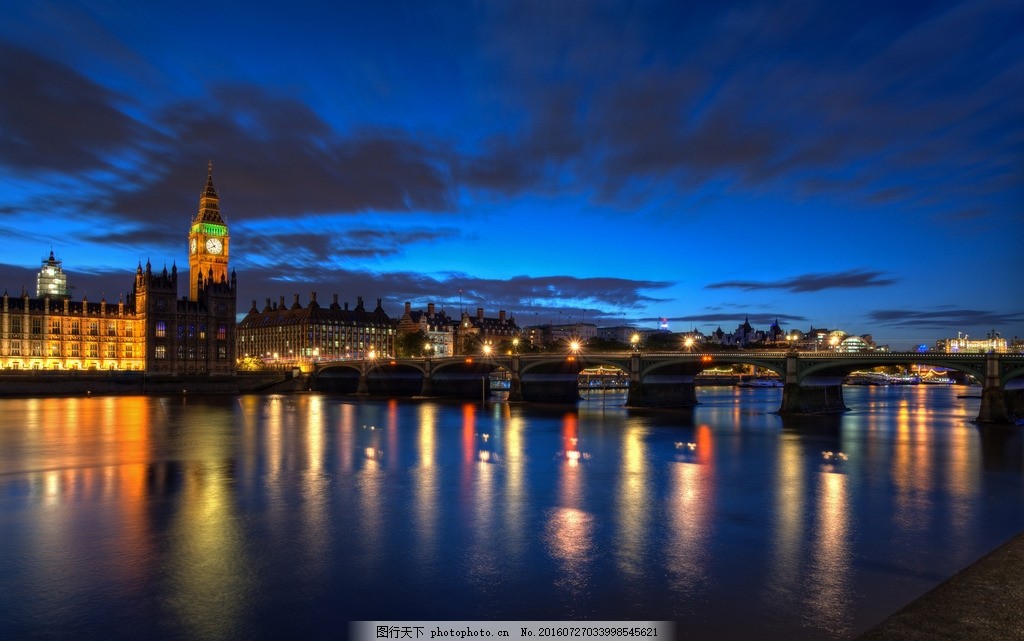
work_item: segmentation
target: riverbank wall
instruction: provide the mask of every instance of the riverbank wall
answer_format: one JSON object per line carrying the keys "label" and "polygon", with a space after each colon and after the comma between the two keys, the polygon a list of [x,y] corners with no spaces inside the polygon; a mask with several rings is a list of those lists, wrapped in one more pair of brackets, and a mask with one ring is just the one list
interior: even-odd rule
{"label": "riverbank wall", "polygon": [[995,640],[1024,639],[1024,571],[1024,533],[1021,533],[896,613],[877,626],[857,637],[856,641],[949,641],[990,639]]}
{"label": "riverbank wall", "polygon": [[0,396],[32,396],[131,395],[135,394],[150,395],[280,393],[309,390],[309,376],[291,371],[275,372],[241,373],[234,375],[175,375],[149,374],[142,372],[70,372],[32,371],[19,373],[3,372],[0,376]]}

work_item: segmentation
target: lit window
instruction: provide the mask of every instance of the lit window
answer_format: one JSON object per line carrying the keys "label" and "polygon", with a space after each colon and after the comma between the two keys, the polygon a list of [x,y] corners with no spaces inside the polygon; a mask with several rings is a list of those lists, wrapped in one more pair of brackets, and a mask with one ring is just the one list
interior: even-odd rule
{"label": "lit window", "polygon": [[155,336],[158,338],[164,338],[166,335],[166,323],[163,321],[157,321],[155,329]]}

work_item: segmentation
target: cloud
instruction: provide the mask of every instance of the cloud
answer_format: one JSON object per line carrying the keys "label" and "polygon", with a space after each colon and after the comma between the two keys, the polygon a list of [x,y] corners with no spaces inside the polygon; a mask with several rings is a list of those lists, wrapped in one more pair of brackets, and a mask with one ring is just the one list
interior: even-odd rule
{"label": "cloud", "polygon": [[[733,324],[738,325],[748,321],[756,328],[761,327],[766,329],[778,320],[780,326],[791,325],[808,321],[807,317],[799,315],[764,313],[743,314],[737,313],[721,313],[717,314],[703,314],[668,317],[666,320],[672,323],[690,324],[694,325],[717,324],[731,326]],[[639,319],[644,322],[655,322],[661,319],[652,317]]]}
{"label": "cloud", "polygon": [[133,188],[115,193],[109,203],[109,210],[129,218],[173,216],[195,208],[195,196],[189,197],[182,185],[195,184],[197,195],[205,179],[203,167],[207,158],[214,159],[215,184],[225,194],[221,210],[229,219],[233,210],[248,218],[291,217],[321,213],[356,213],[370,210],[390,212],[420,211],[445,212],[455,208],[445,149],[431,142],[416,139],[410,132],[367,127],[345,136],[336,132],[304,103],[251,85],[215,88],[209,99],[173,105],[157,116],[158,129],[169,133],[149,145],[146,176],[139,176]]}
{"label": "cloud", "polygon": [[326,300],[326,294],[338,293],[342,300],[354,300],[355,296],[363,296],[367,301],[382,296],[389,314],[399,313],[404,302],[411,301],[417,309],[433,302],[453,314],[464,308],[472,311],[481,306],[490,316],[500,309],[525,318],[536,316],[549,323],[553,314],[591,322],[606,318],[622,323],[622,308],[635,307],[646,301],[658,301],[643,292],[666,287],[671,283],[615,278],[578,278],[567,276],[532,277],[521,276],[509,279],[486,279],[459,273],[431,275],[409,272],[377,272],[333,268],[327,273],[313,264],[286,271],[271,267],[251,267],[239,272],[239,305],[248,307],[249,299],[258,299],[260,310],[267,295],[276,301],[281,294],[290,302],[295,294],[301,294],[305,302],[308,292],[317,291],[320,303]]}
{"label": "cloud", "polygon": [[126,99],[99,85],[67,66],[21,47],[0,40],[0,162],[19,171],[50,170],[62,172],[75,172],[108,167],[110,156],[132,147],[142,130],[141,126],[123,113],[114,105]]}
{"label": "cloud", "polygon": [[716,11],[697,6],[631,4],[622,8],[594,3],[569,8],[517,3],[515,12],[494,11],[489,53],[498,72],[493,80],[515,87],[502,106],[515,116],[514,134],[493,138],[459,179],[506,195],[553,184],[596,186],[600,201],[625,207],[635,204],[637,195],[680,198],[702,186],[794,195],[823,195],[870,209],[920,207],[938,193],[945,205],[925,207],[925,215],[997,195],[1021,195],[1019,142],[1024,134],[1024,92],[1017,91],[1024,48],[1015,28],[1024,11],[1008,2],[985,0],[911,7],[882,13],[873,5],[809,5],[800,2],[756,3]]}
{"label": "cloud", "polygon": [[[239,238],[235,247],[244,262],[249,265],[272,265],[284,268],[309,267],[318,270],[336,267],[343,259],[370,257],[387,257],[401,255],[411,244],[430,243],[459,236],[458,230],[441,228],[428,230],[347,229],[334,223],[327,223],[313,231],[282,233],[247,233]],[[310,225],[318,221],[308,220],[305,225]],[[333,233],[324,233],[331,228]]]}
{"label": "cloud", "polygon": [[878,324],[892,327],[930,329],[942,329],[950,332],[964,329],[993,328],[998,330],[1001,326],[1017,324],[1024,320],[1024,311],[1012,312],[1000,312],[989,310],[950,308],[939,308],[930,310],[917,311],[885,309],[868,312],[867,317]]}
{"label": "cloud", "polygon": [[855,270],[827,274],[806,274],[783,280],[775,281],[725,281],[706,285],[704,289],[737,289],[745,291],[770,290],[785,290],[795,293],[815,292],[830,289],[842,289],[889,286],[898,281],[894,278],[886,277],[882,272]]}

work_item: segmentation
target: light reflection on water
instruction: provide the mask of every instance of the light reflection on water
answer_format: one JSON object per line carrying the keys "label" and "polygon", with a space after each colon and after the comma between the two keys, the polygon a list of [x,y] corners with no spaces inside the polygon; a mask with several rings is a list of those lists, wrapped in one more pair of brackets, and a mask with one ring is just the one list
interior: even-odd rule
{"label": "light reflection on water", "polygon": [[[1,399],[0,404],[0,636],[205,639],[341,636],[349,619],[677,619],[692,638],[850,638],[1024,528],[1023,446],[1020,431],[979,430],[969,423],[978,401],[956,398],[955,388],[896,388],[845,389],[850,412],[841,417],[784,420],[775,414],[777,390],[700,389],[700,406],[690,412],[630,412],[619,407],[622,398],[594,395],[575,409],[494,404],[378,401],[316,395],[221,398],[121,398]],[[823,459],[823,452],[842,452],[845,458]]]}

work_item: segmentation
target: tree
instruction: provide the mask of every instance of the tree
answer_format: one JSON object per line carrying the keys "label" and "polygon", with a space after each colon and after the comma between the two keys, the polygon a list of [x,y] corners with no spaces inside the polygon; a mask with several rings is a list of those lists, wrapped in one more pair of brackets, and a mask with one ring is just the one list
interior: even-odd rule
{"label": "tree", "polygon": [[398,336],[396,340],[396,352],[399,357],[413,357],[429,355],[430,350],[426,346],[430,344],[430,339],[428,335],[424,330],[421,329],[413,333],[403,333]]}

